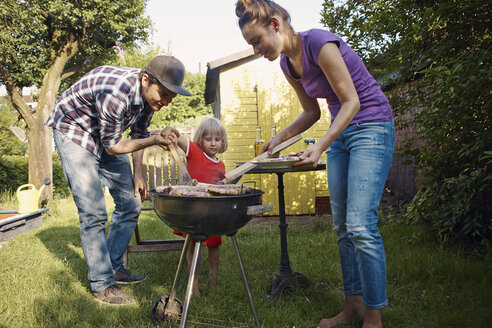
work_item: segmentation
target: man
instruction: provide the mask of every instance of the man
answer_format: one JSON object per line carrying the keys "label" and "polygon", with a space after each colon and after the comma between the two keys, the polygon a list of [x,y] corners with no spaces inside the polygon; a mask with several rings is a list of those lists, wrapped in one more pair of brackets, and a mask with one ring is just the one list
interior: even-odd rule
{"label": "man", "polygon": [[[88,278],[96,301],[112,305],[124,305],[134,303],[134,299],[115,284],[137,283],[146,278],[141,274],[133,274],[123,266],[121,258],[127,247],[135,228],[141,208],[141,200],[145,197],[146,191],[141,172],[143,148],[153,145],[160,145],[167,149],[170,134],[180,135],[175,129],[168,127],[161,131],[160,135],[151,136],[147,129],[154,112],[169,104],[177,94],[190,96],[189,91],[182,87],[185,71],[184,65],[176,58],[168,56],[157,56],[151,60],[145,69],[105,66],[96,68],[88,73],[64,92],[52,111],[45,125],[53,128],[53,135],[56,147],[60,156],[65,176],[71,189],[79,214],[81,243],[88,268]],[[108,187],[115,203],[115,207],[106,239],[105,230],[107,215],[102,184]],[[127,153],[133,153],[134,175],[133,180],[129,159]],[[122,133],[130,127],[132,140],[122,138]]]}

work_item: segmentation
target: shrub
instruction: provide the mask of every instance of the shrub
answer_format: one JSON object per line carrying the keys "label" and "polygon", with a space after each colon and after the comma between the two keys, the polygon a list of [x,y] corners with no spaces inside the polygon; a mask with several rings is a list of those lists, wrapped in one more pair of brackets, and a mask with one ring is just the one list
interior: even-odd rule
{"label": "shrub", "polygon": [[[28,158],[23,156],[4,156],[6,155],[0,157],[0,179],[1,183],[0,188],[0,193],[6,192],[11,193],[15,192],[19,186],[28,183]],[[69,195],[70,191],[68,185],[64,176],[63,171],[59,157],[55,154],[53,157],[53,179],[52,183],[54,188],[54,195],[62,197]]]}
{"label": "shrub", "polygon": [[5,155],[1,157],[0,164],[0,181],[2,182],[0,187],[0,191],[15,192],[19,186],[28,183],[28,158],[23,156],[9,156]]}
{"label": "shrub", "polygon": [[422,87],[431,91],[421,94],[420,101],[428,108],[417,115],[414,120],[418,126],[418,136],[425,144],[408,152],[415,159],[421,179],[421,188],[408,209],[405,217],[418,223],[428,224],[435,229],[440,239],[446,241],[462,240],[487,247],[491,240],[492,187],[490,151],[492,147],[492,117],[489,112],[492,99],[489,89],[482,87],[492,82],[492,72],[487,60],[491,53],[488,49],[471,51],[442,65],[430,68],[425,71],[426,77]]}

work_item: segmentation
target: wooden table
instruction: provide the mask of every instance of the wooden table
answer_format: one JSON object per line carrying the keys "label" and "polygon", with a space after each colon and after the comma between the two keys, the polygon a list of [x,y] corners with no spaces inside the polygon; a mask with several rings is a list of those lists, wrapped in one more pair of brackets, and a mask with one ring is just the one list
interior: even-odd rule
{"label": "wooden table", "polygon": [[291,269],[288,253],[287,242],[287,226],[285,214],[284,186],[283,179],[284,173],[314,171],[325,170],[327,165],[318,163],[317,167],[310,166],[306,166],[295,168],[264,168],[257,166],[246,173],[249,174],[271,174],[273,173],[277,175],[278,181],[278,193],[279,215],[280,242],[281,246],[280,267],[279,271],[273,274],[269,277],[270,289],[269,295],[267,297],[268,300],[275,300],[282,292],[286,288],[291,288],[295,289],[298,285],[304,287],[314,284],[309,279],[302,274]]}

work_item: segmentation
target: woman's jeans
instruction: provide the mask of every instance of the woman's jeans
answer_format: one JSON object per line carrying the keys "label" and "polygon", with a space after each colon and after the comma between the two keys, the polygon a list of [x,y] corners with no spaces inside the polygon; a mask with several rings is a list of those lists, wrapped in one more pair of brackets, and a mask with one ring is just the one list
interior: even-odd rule
{"label": "woman's jeans", "polygon": [[378,221],[378,209],[387,176],[392,163],[395,139],[395,134],[393,121],[386,122],[364,123],[351,124],[343,132],[330,146],[327,150],[327,161],[328,181],[334,226],[337,235],[345,295],[362,295],[365,306],[369,309],[380,309],[388,304],[386,293],[386,263],[384,247],[377,225]]}
{"label": "woman's jeans", "polygon": [[[113,273],[123,265],[121,258],[126,249],[134,231],[141,208],[140,196],[135,197],[132,173],[128,154],[112,156],[105,152],[100,159],[86,149],[74,143],[60,132],[54,129],[53,134],[55,144],[61,160],[65,176],[71,189],[75,203],[78,209],[80,225],[80,234],[83,252],[88,268],[88,278],[93,292],[99,292],[114,284]],[[109,227],[107,239],[105,233],[105,224],[107,220],[107,214],[104,194],[102,184],[108,187],[114,200],[115,206]]]}

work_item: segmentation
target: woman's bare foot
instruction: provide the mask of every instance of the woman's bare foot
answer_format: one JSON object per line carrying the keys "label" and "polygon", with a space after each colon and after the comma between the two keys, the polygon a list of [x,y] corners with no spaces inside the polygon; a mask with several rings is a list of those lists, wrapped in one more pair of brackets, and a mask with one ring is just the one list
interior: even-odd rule
{"label": "woman's bare foot", "polygon": [[317,327],[320,328],[329,328],[334,327],[341,324],[347,324],[360,321],[362,320],[362,316],[357,316],[355,317],[348,314],[344,311],[343,311],[334,317],[326,319],[326,318],[322,319],[319,323]]}
{"label": "woman's bare foot", "polygon": [[319,328],[329,328],[334,327],[341,324],[351,323],[361,321],[364,317],[364,308],[362,300],[362,296],[358,295],[346,295],[344,310],[340,313],[334,317],[330,318],[325,318],[320,321],[318,325]]}
{"label": "woman's bare foot", "polygon": [[383,328],[381,316],[381,311],[379,310],[372,310],[366,309],[364,315],[364,322],[362,328]]}

